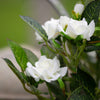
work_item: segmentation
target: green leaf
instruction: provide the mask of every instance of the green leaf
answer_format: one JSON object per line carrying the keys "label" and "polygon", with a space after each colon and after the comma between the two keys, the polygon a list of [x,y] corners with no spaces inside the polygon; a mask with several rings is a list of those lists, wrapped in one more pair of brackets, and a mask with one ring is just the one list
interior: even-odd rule
{"label": "green leaf", "polygon": [[81,0],[82,2],[85,6],[91,2],[92,1],[94,0]]}
{"label": "green leaf", "polygon": [[56,98],[56,100],[66,100],[66,97],[63,92],[59,86],[58,82],[50,82],[52,83],[47,83],[47,84],[51,91],[55,94]]}
{"label": "green leaf", "polygon": [[21,68],[23,72],[24,70],[25,72],[26,66],[27,68],[27,63],[28,61],[27,56],[23,48],[14,42],[10,41],[8,41],[9,45],[12,50],[13,53],[15,57],[17,62]]}
{"label": "green leaf", "polygon": [[29,84],[30,82],[30,85],[32,85],[37,88],[39,83],[35,81],[32,77],[27,77],[26,79]]}
{"label": "green leaf", "polygon": [[47,58],[53,59],[56,55],[56,54],[49,50],[46,46],[42,46],[41,51],[41,55],[46,55]]}
{"label": "green leaf", "polygon": [[9,59],[5,58],[4,59],[4,60],[10,68],[15,74],[22,83],[26,83],[25,82],[23,75],[22,76],[21,72],[18,71],[18,70]]}
{"label": "green leaf", "polygon": [[43,39],[47,41],[48,39],[48,37],[45,31],[38,22],[31,18],[27,16],[19,16],[27,23],[36,31],[37,31],[37,32]]}
{"label": "green leaf", "polygon": [[85,52],[95,51],[96,50],[100,50],[100,46],[88,46],[86,47],[85,48]]}
{"label": "green leaf", "polygon": [[84,17],[89,24],[92,20],[94,20],[96,24],[98,21],[100,9],[100,0],[96,0],[91,2],[86,6],[86,7],[82,15],[82,20]]}
{"label": "green leaf", "polygon": [[90,75],[78,68],[78,70],[76,74],[72,74],[72,80],[73,80],[70,85],[71,90],[73,91],[77,88],[81,86],[83,86],[88,89],[89,93],[91,93],[91,95],[95,95],[95,92],[96,84],[94,80]]}
{"label": "green leaf", "polygon": [[66,66],[66,62],[65,64],[63,57],[59,55],[58,54],[58,58],[60,62],[60,67],[62,67]]}
{"label": "green leaf", "polygon": [[81,86],[81,87],[78,88],[73,91],[71,95],[68,99],[69,100],[94,100],[94,99],[89,93],[87,89]]}
{"label": "green leaf", "polygon": [[24,48],[24,50],[27,56],[29,62],[34,66],[36,61],[38,61],[38,59],[36,55],[29,50]]}

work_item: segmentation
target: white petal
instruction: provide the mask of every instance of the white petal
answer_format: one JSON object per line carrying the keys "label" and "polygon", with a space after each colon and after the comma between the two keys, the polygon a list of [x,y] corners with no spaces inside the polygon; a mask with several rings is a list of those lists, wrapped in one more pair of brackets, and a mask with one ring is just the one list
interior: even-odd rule
{"label": "white petal", "polygon": [[35,64],[36,67],[40,67],[42,63],[46,60],[47,60],[46,56],[41,56],[37,62]]}
{"label": "white petal", "polygon": [[64,32],[64,31],[61,25],[59,24],[58,23],[57,28],[58,32]]}
{"label": "white petal", "polygon": [[28,62],[27,64],[28,68],[27,66],[25,73],[26,71],[26,75],[33,77],[36,81],[39,81],[39,78],[40,74],[39,73],[33,65],[32,67],[32,64]]}
{"label": "white petal", "polygon": [[60,77],[60,74],[58,73],[53,74],[55,75],[51,74],[49,73],[51,72],[47,72],[45,76],[44,75],[44,80],[48,82],[55,81]]}
{"label": "white petal", "polygon": [[62,26],[63,30],[67,24],[68,26],[68,24],[70,20],[70,18],[66,16],[61,16],[59,20],[59,24]]}
{"label": "white petal", "polygon": [[84,5],[82,4],[76,4],[74,8],[74,10],[76,14],[79,13],[81,15],[84,9]]}
{"label": "white petal", "polygon": [[93,34],[95,30],[95,24],[94,20],[92,20],[89,25],[90,32],[89,34],[90,38]]}
{"label": "white petal", "polygon": [[61,77],[65,76],[67,72],[67,67],[64,67],[60,68],[60,69],[59,73]]}
{"label": "white petal", "polygon": [[42,27],[43,27],[46,32],[48,36],[48,39],[55,38],[60,34],[57,34],[57,25],[59,21],[60,20],[54,19],[52,17],[52,19],[46,22],[45,23]]}

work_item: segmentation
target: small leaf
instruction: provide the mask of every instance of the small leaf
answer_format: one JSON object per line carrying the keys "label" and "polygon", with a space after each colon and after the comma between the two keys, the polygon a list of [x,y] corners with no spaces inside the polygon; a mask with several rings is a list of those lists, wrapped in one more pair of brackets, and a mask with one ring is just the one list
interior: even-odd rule
{"label": "small leaf", "polygon": [[28,83],[29,81],[30,85],[32,85],[37,88],[38,86],[38,82],[37,82],[31,77],[27,77],[26,81],[27,80]]}
{"label": "small leaf", "polygon": [[5,58],[4,59],[4,60],[10,68],[12,70],[22,83],[25,83],[25,80],[22,74],[20,74],[22,73],[18,71],[18,70],[9,59]]}
{"label": "small leaf", "polygon": [[94,20],[96,24],[98,21],[100,9],[100,0],[96,0],[91,2],[86,6],[86,7],[82,15],[82,20],[84,17],[89,24],[92,20]]}
{"label": "small leaf", "polygon": [[27,56],[29,62],[33,65],[34,65],[37,60],[38,62],[38,59],[36,55],[29,50],[24,48],[24,50]]}
{"label": "small leaf", "polygon": [[53,59],[56,55],[56,54],[49,50],[46,46],[42,46],[41,51],[41,55],[46,55],[47,58]]}
{"label": "small leaf", "polygon": [[95,51],[96,50],[100,50],[100,46],[88,46],[86,47],[85,48],[85,52]]}
{"label": "small leaf", "polygon": [[21,68],[23,72],[24,70],[25,72],[26,66],[27,68],[27,63],[28,61],[27,56],[23,48],[14,42],[10,41],[8,41],[9,45],[12,50],[13,53],[15,57],[17,62]]}
{"label": "small leaf", "polygon": [[36,31],[37,31],[37,32],[43,39],[47,41],[48,39],[48,37],[45,31],[38,22],[31,18],[27,16],[19,16],[27,23]]}
{"label": "small leaf", "polygon": [[66,97],[63,92],[59,86],[58,82],[50,82],[52,83],[47,83],[47,85],[50,89],[55,95],[56,96],[56,100],[66,100]]}
{"label": "small leaf", "polygon": [[81,86],[81,87],[78,88],[74,90],[68,100],[94,100],[94,98],[89,94],[88,90]]}

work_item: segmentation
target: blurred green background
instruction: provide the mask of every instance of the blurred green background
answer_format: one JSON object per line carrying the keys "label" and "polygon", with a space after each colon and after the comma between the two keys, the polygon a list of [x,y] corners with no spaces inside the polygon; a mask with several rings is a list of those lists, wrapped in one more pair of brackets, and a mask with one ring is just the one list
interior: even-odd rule
{"label": "blurred green background", "polygon": [[[21,15],[29,16],[31,17],[38,21],[39,23],[43,24],[45,21],[50,19],[51,17],[58,18],[58,16],[57,14],[51,6],[47,1],[48,0],[42,0],[42,3],[41,0],[0,0],[0,48],[2,48],[8,45],[7,43],[7,39],[13,40],[14,41],[18,43],[25,44],[29,44],[35,46],[36,46],[37,42],[36,43],[34,32],[27,24],[23,22],[21,18],[18,16]],[[60,0],[71,16],[71,13],[73,9],[74,5],[78,0]]]}

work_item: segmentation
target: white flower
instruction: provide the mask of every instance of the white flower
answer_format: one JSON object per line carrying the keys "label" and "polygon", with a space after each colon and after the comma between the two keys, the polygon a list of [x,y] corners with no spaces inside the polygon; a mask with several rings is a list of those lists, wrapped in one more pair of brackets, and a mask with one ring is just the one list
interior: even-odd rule
{"label": "white flower", "polygon": [[[93,34],[95,29],[95,24],[93,20],[91,21],[89,25],[88,24],[86,20],[85,19],[84,17],[83,20],[80,21],[72,19],[67,20],[66,25],[67,25],[66,30],[64,30],[64,26],[62,26],[66,23],[65,22],[62,24],[58,25],[59,32],[63,31],[61,32],[63,32],[67,35],[75,39],[78,35],[82,35],[84,39],[90,40],[90,38]],[[64,19],[65,21],[65,18]]]}
{"label": "white flower", "polygon": [[64,67],[60,68],[60,63],[58,59],[57,58],[56,56],[54,59],[49,59],[45,57],[47,56],[41,56],[39,60],[39,62],[38,60],[35,64],[35,67],[33,66],[32,65],[29,61],[27,64],[26,73],[28,76],[32,76],[36,81],[39,81],[41,78],[41,80],[45,80],[47,82],[55,81],[56,80],[60,77],[61,79],[64,75],[65,77],[65,75],[67,71],[67,67]]}
{"label": "white flower", "polygon": [[70,18],[66,16],[61,16],[59,20],[59,24],[61,25],[63,29],[67,26],[70,20]]}
{"label": "white flower", "polygon": [[48,39],[54,38],[58,36],[57,26],[59,22],[60,21],[52,18],[50,19],[52,20],[45,22],[46,23],[42,26],[46,32],[47,33]]}
{"label": "white flower", "polygon": [[[43,29],[46,31],[48,38],[48,39],[55,38],[59,35],[58,31],[57,30],[57,26],[59,22],[59,20],[51,18],[51,20],[45,22],[43,26],[42,24]],[[42,39],[40,35],[37,35],[39,33],[36,33],[36,38],[37,40],[41,41]]]}
{"label": "white flower", "polygon": [[81,15],[84,10],[84,5],[82,4],[76,4],[74,8],[74,12],[77,14],[80,14]]}

